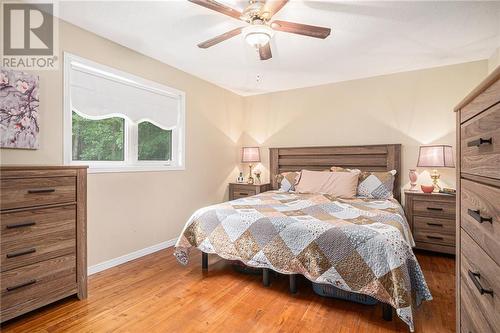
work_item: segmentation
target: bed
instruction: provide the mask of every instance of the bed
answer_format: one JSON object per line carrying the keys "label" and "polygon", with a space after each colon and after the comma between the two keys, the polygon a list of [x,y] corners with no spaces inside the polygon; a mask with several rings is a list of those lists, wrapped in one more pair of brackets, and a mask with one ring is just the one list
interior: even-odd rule
{"label": "bed", "polygon": [[[225,259],[238,260],[249,266],[263,269],[263,284],[268,284],[269,270],[290,275],[291,289],[295,288],[295,276],[300,273],[312,282],[332,285],[340,289],[373,297],[385,305],[384,316],[389,317],[388,309],[395,308],[397,315],[408,325],[410,332],[414,330],[413,311],[421,302],[432,298],[421,270],[412,250],[413,238],[399,201],[400,197],[400,145],[374,145],[368,146],[270,148],[270,177],[273,190],[253,196],[202,208],[195,212],[186,224],[177,242],[174,254],[180,263],[188,264],[190,248],[197,248],[203,252],[202,267],[207,269],[207,253],[214,253]],[[332,166],[360,169],[364,171],[396,170],[394,198],[386,200],[359,198],[339,198],[317,193],[279,192],[275,176],[285,171],[324,170]]]}

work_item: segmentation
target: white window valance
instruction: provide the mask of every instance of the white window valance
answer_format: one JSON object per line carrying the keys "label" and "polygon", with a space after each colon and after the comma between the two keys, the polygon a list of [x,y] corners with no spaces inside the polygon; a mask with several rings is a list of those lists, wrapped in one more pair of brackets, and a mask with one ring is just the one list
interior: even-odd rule
{"label": "white window valance", "polygon": [[97,119],[114,115],[123,115],[136,123],[146,120],[151,121],[161,128],[170,129],[177,127],[182,119],[181,113],[183,93],[153,87],[154,83],[149,83],[145,85],[122,76],[94,67],[90,67],[72,60],[70,87],[72,108],[79,112]]}

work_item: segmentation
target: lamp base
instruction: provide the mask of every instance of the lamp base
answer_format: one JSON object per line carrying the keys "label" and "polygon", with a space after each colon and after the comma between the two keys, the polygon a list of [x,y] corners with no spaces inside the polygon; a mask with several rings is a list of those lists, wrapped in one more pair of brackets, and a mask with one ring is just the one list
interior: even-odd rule
{"label": "lamp base", "polygon": [[252,176],[252,164],[250,164],[249,167],[249,175],[247,181],[248,184],[254,184],[254,178]]}
{"label": "lamp base", "polygon": [[437,193],[441,190],[441,188],[438,183],[438,182],[440,178],[440,174],[436,171],[438,170],[433,170],[431,175],[431,179],[433,180],[434,191],[432,192]]}

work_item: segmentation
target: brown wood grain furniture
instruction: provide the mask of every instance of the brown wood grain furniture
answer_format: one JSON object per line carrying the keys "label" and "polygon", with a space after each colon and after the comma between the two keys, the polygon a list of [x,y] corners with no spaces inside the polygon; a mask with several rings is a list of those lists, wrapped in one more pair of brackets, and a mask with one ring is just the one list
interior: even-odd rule
{"label": "brown wood grain furniture", "polygon": [[34,166],[14,167],[2,166],[0,170],[1,198],[0,206],[1,210],[1,270],[0,275],[1,299],[0,322],[5,321],[68,296],[76,294],[81,300],[87,297],[86,227],[86,181],[87,171],[86,167],[76,167]]}
{"label": "brown wood grain furniture", "polygon": [[396,170],[394,189],[394,196],[399,202],[401,197],[400,184],[401,172],[400,168],[401,162],[401,144],[384,144],[382,145],[340,146],[297,147],[279,148],[270,148],[270,176],[272,189],[278,189],[278,184],[276,180],[276,175],[283,172],[290,171],[299,171],[303,169],[312,170],[324,170],[334,166],[357,169],[364,171],[383,171]]}
{"label": "brown wood grain furniture", "polygon": [[458,154],[457,193],[459,199],[456,206],[457,214],[457,332],[500,332],[500,66],[455,108],[457,115],[457,150]]}
{"label": "brown wood grain furniture", "polygon": [[405,191],[405,213],[415,241],[417,249],[429,250],[442,253],[455,254],[456,216],[455,212],[456,204],[455,195],[435,193],[428,193],[409,191]]}
{"label": "brown wood grain furniture", "polygon": [[270,183],[260,184],[235,183],[229,183],[229,200],[233,200],[246,197],[255,195],[270,190]]}

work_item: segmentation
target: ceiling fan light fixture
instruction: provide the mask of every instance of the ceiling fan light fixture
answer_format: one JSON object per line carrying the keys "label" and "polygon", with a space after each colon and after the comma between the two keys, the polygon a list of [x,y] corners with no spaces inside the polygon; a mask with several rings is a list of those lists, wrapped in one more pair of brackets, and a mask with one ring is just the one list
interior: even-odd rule
{"label": "ceiling fan light fixture", "polygon": [[246,42],[250,45],[256,48],[266,45],[270,41],[274,34],[274,32],[269,26],[265,25],[252,25],[243,29],[243,35]]}

